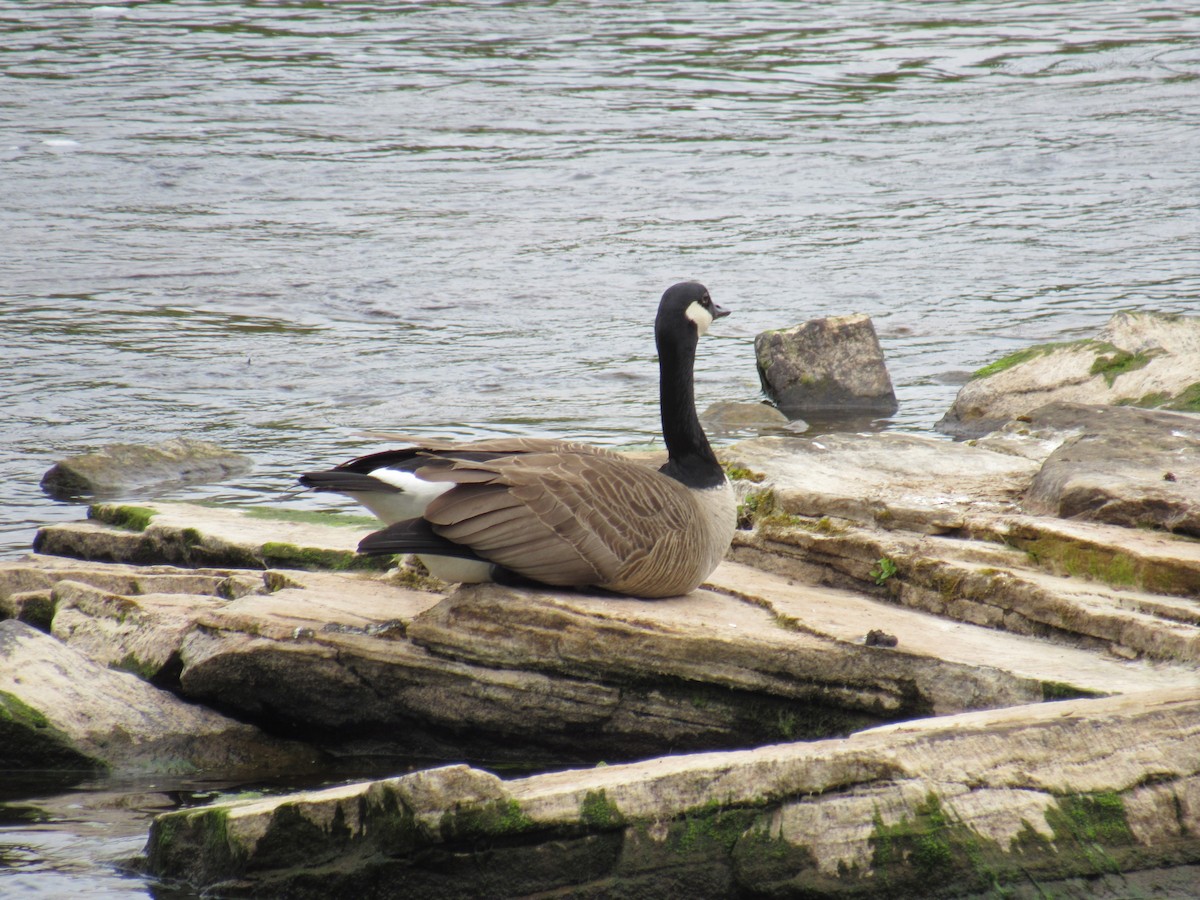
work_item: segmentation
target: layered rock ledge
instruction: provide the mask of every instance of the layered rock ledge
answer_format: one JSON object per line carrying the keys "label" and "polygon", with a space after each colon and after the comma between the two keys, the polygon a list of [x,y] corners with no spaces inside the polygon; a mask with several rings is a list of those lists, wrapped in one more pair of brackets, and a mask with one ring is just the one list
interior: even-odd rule
{"label": "layered rock ledge", "polygon": [[1200,861],[1200,691],[1193,689],[1155,695],[1043,704],[888,726],[843,739],[676,757],[508,780],[462,765],[312,793],[223,804],[160,816],[151,831],[147,852],[152,871],[230,896],[322,897],[353,891],[368,896],[442,897],[561,896],[817,897],[836,896],[932,897],[1026,885],[1038,890],[1076,878],[1087,879],[1092,889],[1130,884],[1114,873]]}
{"label": "layered rock ledge", "polygon": [[[948,896],[1087,878],[1120,896],[1131,871],[1150,889],[1176,877],[1157,868],[1198,863],[1197,727],[1200,698],[1200,544],[1189,529],[1198,473],[1195,418],[1177,413],[1061,404],[1037,410],[972,446],[899,434],[759,438],[724,451],[745,502],[734,548],[703,589],[682,598],[647,602],[599,594],[438,585],[410,568],[366,568],[352,550],[370,520],[165,504],[94,506],[91,521],[42,529],[34,556],[0,565],[2,627],[68,671],[98,672],[210,714],[274,750],[277,769],[293,770],[292,759],[473,761],[393,779],[170,814],[157,820],[147,852],[150,871],[231,895],[325,896],[357,890],[401,896],[658,895],[678,887],[697,896]],[[155,766],[154,755],[107,753],[105,742],[57,725],[61,747],[116,770]],[[1132,451],[1122,458],[1127,474],[1143,458],[1144,476],[1110,478],[1112,452],[1082,453],[1108,430],[1172,456],[1167,480],[1162,457]],[[0,728],[35,730],[50,701],[26,695],[0,712]],[[1091,479],[1093,503],[1048,503],[1038,482],[1053,470],[1063,498]],[[502,765],[575,769],[505,781],[477,767]],[[30,665],[17,656],[2,692]]]}

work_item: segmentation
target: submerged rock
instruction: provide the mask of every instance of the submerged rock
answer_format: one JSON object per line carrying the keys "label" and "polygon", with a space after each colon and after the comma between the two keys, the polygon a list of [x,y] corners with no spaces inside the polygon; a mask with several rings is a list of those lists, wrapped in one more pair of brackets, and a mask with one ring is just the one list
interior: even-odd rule
{"label": "submerged rock", "polygon": [[214,443],[177,437],[154,445],[124,444],[107,445],[94,452],[68,458],[57,463],[42,476],[41,487],[46,493],[58,499],[70,499],[124,495],[156,486],[191,484],[219,481],[248,471],[252,464],[248,457],[222,448]]}
{"label": "submerged rock", "polygon": [[791,420],[777,409],[765,403],[758,403],[727,401],[721,401],[708,406],[701,415],[701,420],[708,431],[719,434],[791,431],[803,431],[806,425],[798,419]]}
{"label": "submerged rock", "polygon": [[1021,350],[980,369],[960,391],[950,409],[935,427],[955,437],[979,437],[1050,402],[1123,405],[1185,411],[1200,411],[1200,317],[1133,312],[1116,313],[1096,338],[1064,343],[1038,345]]}
{"label": "submerged rock", "polygon": [[872,413],[885,417],[897,411],[897,402],[873,325],[868,316],[859,314],[812,320],[792,328],[763,332],[754,339],[757,364],[764,391],[789,418],[828,418],[832,415]]}

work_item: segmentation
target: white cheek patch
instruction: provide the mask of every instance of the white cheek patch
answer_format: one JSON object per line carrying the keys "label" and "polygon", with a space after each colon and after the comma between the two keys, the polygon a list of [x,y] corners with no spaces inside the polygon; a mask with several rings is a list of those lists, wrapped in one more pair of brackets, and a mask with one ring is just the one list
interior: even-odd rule
{"label": "white cheek patch", "polygon": [[697,302],[693,301],[688,307],[685,313],[686,317],[697,325],[698,335],[703,336],[707,331],[713,320],[713,315],[701,305]]}

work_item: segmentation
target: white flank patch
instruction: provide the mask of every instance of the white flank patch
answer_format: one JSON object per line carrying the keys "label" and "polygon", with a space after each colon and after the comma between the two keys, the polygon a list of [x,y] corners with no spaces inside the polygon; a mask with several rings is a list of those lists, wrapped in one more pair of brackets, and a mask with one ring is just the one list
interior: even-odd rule
{"label": "white flank patch", "polygon": [[449,557],[420,554],[419,558],[433,576],[447,582],[462,583],[483,583],[492,581],[493,563]]}
{"label": "white flank patch", "polygon": [[448,482],[431,483],[420,479],[411,472],[383,467],[370,472],[371,476],[379,481],[400,489],[400,493],[382,491],[372,494],[365,491],[345,492],[387,524],[422,516],[429,502],[455,485]]}
{"label": "white flank patch", "polygon": [[700,304],[694,301],[689,306],[685,313],[686,317],[696,324],[699,336],[703,336],[706,333],[713,320],[713,315]]}

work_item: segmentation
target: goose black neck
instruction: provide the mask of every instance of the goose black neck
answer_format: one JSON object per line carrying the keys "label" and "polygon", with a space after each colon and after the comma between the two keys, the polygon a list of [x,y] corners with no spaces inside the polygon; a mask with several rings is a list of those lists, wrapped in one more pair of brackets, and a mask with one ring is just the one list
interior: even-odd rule
{"label": "goose black neck", "polygon": [[660,471],[690,487],[697,488],[715,487],[725,481],[724,473],[713,452],[699,421],[694,400],[694,365],[696,342],[694,335],[691,341],[658,340],[660,375],[660,404],[663,434],[669,458]]}

